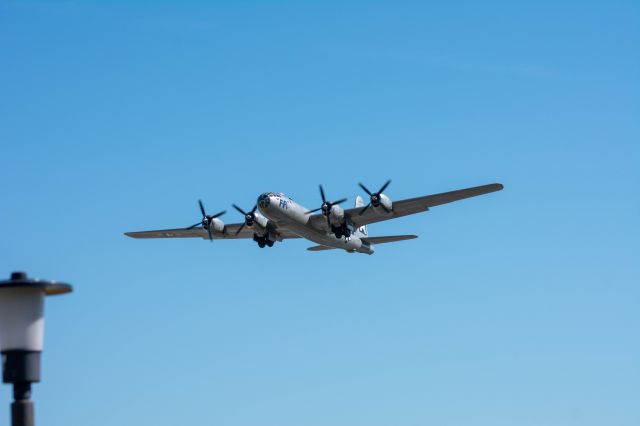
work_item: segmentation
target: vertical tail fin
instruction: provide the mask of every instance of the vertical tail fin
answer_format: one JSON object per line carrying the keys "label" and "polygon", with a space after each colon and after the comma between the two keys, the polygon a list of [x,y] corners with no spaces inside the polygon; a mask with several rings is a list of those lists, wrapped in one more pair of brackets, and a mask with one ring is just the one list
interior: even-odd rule
{"label": "vertical tail fin", "polygon": [[[366,225],[365,225],[358,228],[354,231],[355,236],[362,238],[364,238],[368,236],[368,230]],[[364,201],[361,196],[358,195],[356,198],[354,207],[364,207],[365,205]]]}

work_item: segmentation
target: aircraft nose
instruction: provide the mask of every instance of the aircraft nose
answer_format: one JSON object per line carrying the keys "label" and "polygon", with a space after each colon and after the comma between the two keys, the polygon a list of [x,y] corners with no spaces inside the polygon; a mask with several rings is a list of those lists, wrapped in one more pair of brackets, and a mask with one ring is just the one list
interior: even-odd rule
{"label": "aircraft nose", "polygon": [[260,209],[264,209],[268,208],[271,203],[271,194],[269,193],[262,193],[258,198],[257,203],[260,208]]}

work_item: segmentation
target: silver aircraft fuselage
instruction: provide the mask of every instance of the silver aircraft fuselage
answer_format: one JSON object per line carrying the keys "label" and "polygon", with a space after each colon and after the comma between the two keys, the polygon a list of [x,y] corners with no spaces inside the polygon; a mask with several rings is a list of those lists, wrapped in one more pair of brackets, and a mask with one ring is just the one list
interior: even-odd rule
{"label": "silver aircraft fuselage", "polygon": [[362,240],[359,235],[363,235],[355,229],[351,223],[346,224],[353,230],[350,237],[337,238],[331,232],[317,229],[313,227],[310,221],[311,214],[306,213],[310,210],[293,201],[290,197],[280,193],[267,192],[260,195],[257,201],[259,213],[269,220],[275,223],[278,228],[285,228],[289,230],[300,237],[305,238],[321,245],[345,250],[349,252],[356,252],[368,254],[373,254],[375,249],[373,245]]}
{"label": "silver aircraft fuselage", "polygon": [[252,208],[246,211],[234,204],[231,206],[245,217],[241,223],[226,224],[218,217],[224,214],[224,210],[212,215],[208,215],[202,202],[198,201],[199,209],[202,216],[201,221],[185,228],[162,229],[131,232],[124,232],[127,236],[138,239],[159,238],[203,238],[211,241],[222,240],[253,239],[260,248],[273,247],[275,242],[293,238],[302,238],[319,244],[306,249],[313,252],[335,249],[339,249],[353,253],[374,254],[374,244],[392,243],[417,238],[417,235],[383,235],[369,236],[367,225],[425,212],[433,207],[502,190],[504,185],[495,183],[445,192],[392,201],[384,192],[392,181],[388,180],[377,192],[372,192],[359,182],[359,186],[369,197],[368,203],[358,194],[355,199],[354,207],[345,209],[339,205],[348,200],[344,198],[334,201],[327,200],[322,185],[319,185],[322,207],[309,210],[282,193],[268,192],[261,194]]}

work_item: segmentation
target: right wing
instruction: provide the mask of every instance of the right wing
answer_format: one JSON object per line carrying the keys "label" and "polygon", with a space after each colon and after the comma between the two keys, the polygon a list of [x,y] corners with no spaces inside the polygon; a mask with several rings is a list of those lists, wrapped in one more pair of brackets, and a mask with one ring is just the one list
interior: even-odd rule
{"label": "right wing", "polygon": [[[130,237],[139,239],[160,238],[198,238],[209,239],[208,234],[206,230],[200,227],[189,229],[182,228],[134,232],[127,232],[124,234]],[[228,239],[240,239],[253,238],[254,230],[246,226],[236,235],[237,230],[243,225],[241,223],[225,225],[224,233],[213,232],[211,237],[215,240]],[[283,239],[298,238],[298,236],[284,229],[275,229],[275,232],[280,235]]]}

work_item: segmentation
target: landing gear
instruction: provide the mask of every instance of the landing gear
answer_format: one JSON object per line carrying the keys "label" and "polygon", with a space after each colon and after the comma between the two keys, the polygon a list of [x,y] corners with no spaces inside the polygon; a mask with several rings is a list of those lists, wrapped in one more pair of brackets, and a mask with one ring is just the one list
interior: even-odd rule
{"label": "landing gear", "polygon": [[274,245],[274,241],[270,240],[267,235],[263,236],[259,236],[256,234],[254,234],[253,239],[257,243],[260,248],[264,248],[266,246],[271,247]]}
{"label": "landing gear", "polygon": [[339,239],[343,237],[349,238],[351,234],[351,230],[349,228],[346,224],[343,224],[339,227],[332,227],[332,230],[335,236]]}

